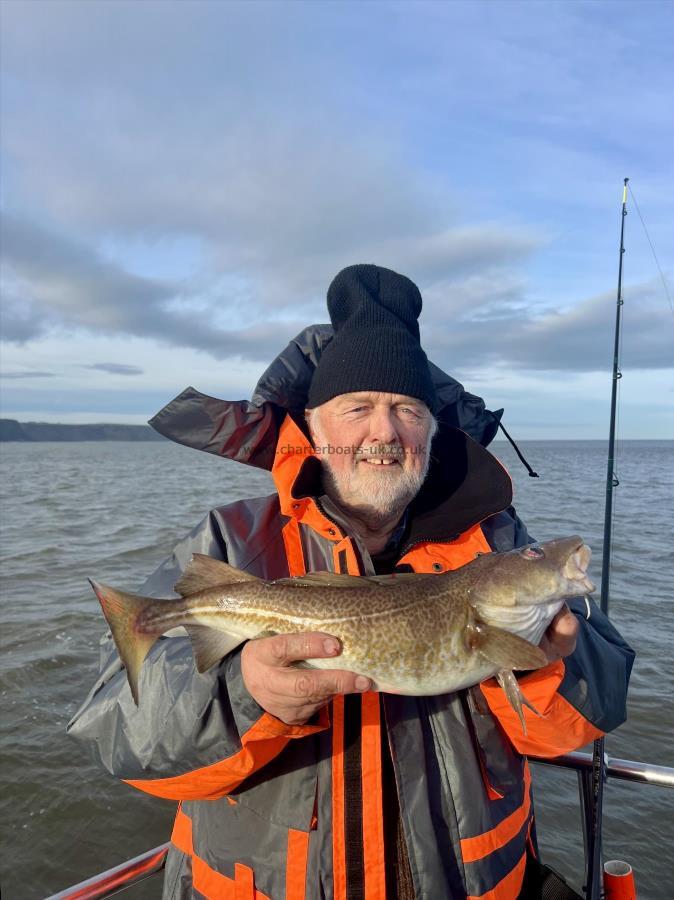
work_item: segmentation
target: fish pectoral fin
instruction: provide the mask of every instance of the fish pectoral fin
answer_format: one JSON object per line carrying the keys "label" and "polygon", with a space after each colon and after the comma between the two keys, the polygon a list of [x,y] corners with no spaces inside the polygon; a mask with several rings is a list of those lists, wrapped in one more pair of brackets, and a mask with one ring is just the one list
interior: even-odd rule
{"label": "fish pectoral fin", "polygon": [[502,670],[497,673],[496,677],[498,682],[503,689],[507,699],[514,710],[517,713],[525,736],[527,733],[526,723],[523,712],[524,705],[540,718],[540,713],[526,697],[522,692],[519,684],[512,670]]}
{"label": "fish pectoral fin", "polygon": [[222,561],[203,554],[195,553],[192,557],[174,588],[175,592],[184,597],[225,584],[238,584],[253,581],[261,581],[257,577],[234,567]]}
{"label": "fish pectoral fin", "polygon": [[524,639],[502,629],[482,623],[469,626],[467,642],[471,649],[475,649],[501,669],[508,670],[522,670],[537,669],[547,664],[548,660],[542,650]]}
{"label": "fish pectoral fin", "polygon": [[222,659],[235,648],[245,641],[245,637],[230,634],[205,625],[186,625],[185,627],[191,639],[197,670],[201,673],[205,672]]}

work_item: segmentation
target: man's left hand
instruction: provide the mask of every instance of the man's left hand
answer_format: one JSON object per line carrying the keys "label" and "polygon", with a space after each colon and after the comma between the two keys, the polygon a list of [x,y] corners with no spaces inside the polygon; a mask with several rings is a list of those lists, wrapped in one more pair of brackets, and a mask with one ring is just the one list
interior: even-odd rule
{"label": "man's left hand", "polygon": [[539,645],[547,657],[549,662],[554,662],[569,655],[575,650],[579,626],[578,620],[565,603],[556,615],[548,627]]}

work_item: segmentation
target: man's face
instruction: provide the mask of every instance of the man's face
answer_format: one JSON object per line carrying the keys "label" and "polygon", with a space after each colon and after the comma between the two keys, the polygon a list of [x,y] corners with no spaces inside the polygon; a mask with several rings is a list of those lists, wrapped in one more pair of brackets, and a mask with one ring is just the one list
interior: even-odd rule
{"label": "man's face", "polygon": [[323,466],[326,492],[343,507],[370,516],[385,518],[401,512],[418,492],[428,471],[430,443],[437,426],[427,406],[420,400],[399,394],[365,391],[337,396],[314,410],[307,411],[307,418],[315,448]]}

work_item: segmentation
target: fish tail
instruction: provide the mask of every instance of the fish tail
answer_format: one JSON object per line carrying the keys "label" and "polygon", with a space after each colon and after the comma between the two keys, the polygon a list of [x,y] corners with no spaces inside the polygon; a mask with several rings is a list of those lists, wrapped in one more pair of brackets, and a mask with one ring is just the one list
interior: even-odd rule
{"label": "fish tail", "polygon": [[159,633],[146,633],[138,628],[139,617],[149,607],[157,603],[156,600],[123,592],[88,579],[101,605],[105,617],[110,627],[113,638],[121,659],[125,667],[129,684],[136,707],[139,701],[138,690],[138,681],[141,667],[151,648],[158,641]]}

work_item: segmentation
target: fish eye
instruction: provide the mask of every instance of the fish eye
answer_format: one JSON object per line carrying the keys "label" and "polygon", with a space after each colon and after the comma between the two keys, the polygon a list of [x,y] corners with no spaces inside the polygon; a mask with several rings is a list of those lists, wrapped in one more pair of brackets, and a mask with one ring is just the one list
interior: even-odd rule
{"label": "fish eye", "polygon": [[526,558],[535,559],[540,559],[545,557],[545,552],[541,547],[536,545],[532,545],[524,548],[520,551],[521,555]]}

